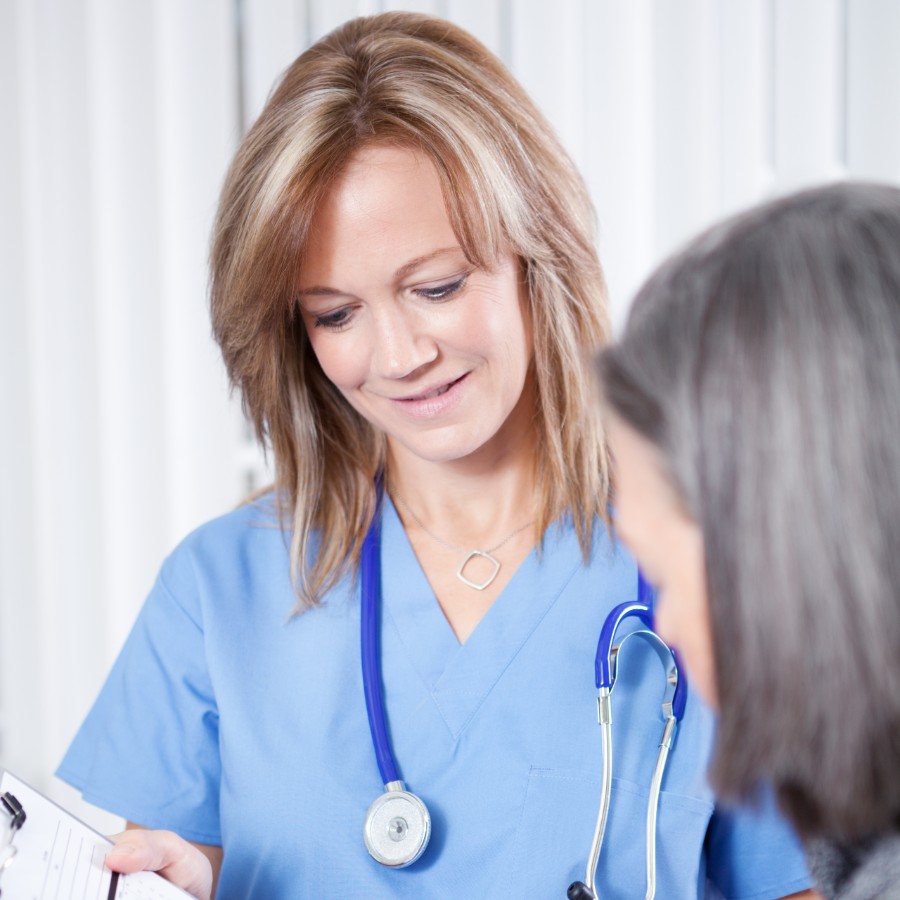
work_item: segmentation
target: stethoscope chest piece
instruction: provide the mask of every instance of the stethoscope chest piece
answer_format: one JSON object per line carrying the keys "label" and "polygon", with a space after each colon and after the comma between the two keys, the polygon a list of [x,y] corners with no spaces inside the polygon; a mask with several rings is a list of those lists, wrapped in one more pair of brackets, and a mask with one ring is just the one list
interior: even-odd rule
{"label": "stethoscope chest piece", "polygon": [[386,866],[400,868],[410,865],[420,858],[427,846],[431,832],[430,816],[424,804],[416,795],[399,787],[390,789],[376,799],[369,808],[364,824],[364,839],[369,854],[377,861]]}

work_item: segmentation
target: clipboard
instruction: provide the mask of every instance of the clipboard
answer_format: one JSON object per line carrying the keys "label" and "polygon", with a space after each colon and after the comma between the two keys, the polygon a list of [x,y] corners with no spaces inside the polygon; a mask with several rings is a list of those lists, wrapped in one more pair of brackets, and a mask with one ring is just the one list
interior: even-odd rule
{"label": "clipboard", "polygon": [[7,770],[0,769],[0,899],[5,900],[145,900],[185,900],[191,896],[155,873],[142,872],[126,875],[111,872],[103,863],[112,845],[111,841]]}

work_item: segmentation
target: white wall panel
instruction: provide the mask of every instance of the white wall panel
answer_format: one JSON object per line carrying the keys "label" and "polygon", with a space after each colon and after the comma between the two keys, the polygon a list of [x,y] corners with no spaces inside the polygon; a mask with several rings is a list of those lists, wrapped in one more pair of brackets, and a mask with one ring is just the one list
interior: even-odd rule
{"label": "white wall panel", "polygon": [[587,5],[582,43],[585,55],[585,101],[584,126],[586,163],[583,170],[597,211],[599,230],[599,246],[608,282],[614,319],[621,322],[629,298],[637,287],[640,274],[646,272],[655,257],[652,249],[655,226],[653,185],[654,141],[653,91],[654,51],[651,0],[635,0],[625,5],[616,0],[602,0]]}
{"label": "white wall panel", "polygon": [[719,136],[718,159],[719,176],[717,214],[727,213],[747,206],[768,194],[774,187],[774,153],[772,63],[774,49],[772,38],[772,12],[770,0],[737,0],[719,8],[719,31],[715,46],[718,89],[718,104],[715,114]]}
{"label": "white wall panel", "polygon": [[853,0],[849,3],[846,30],[847,69],[846,73],[847,123],[845,134],[847,167],[855,176],[875,179],[900,180],[900,4],[892,0]]}
{"label": "white wall panel", "polygon": [[384,11],[403,10],[428,14],[438,16],[446,17],[445,4],[442,0],[381,0],[379,11]]}
{"label": "white wall panel", "polygon": [[508,66],[510,62],[510,35],[508,25],[510,13],[509,7],[511,0],[446,0],[441,14],[472,34],[493,50]]}
{"label": "white wall panel", "polygon": [[511,5],[511,29],[510,66],[557,132],[579,166],[585,163],[584,109],[585,83],[583,34],[585,6],[581,0],[557,0],[553,3]]}
{"label": "white wall panel", "polygon": [[309,41],[306,10],[295,0],[245,0],[237,7],[241,12],[239,38],[242,51],[242,112],[245,126],[250,124],[262,109],[276,79]]}
{"label": "white wall panel", "polygon": [[[19,4],[0,4],[0,120],[7,124],[0,146],[0,315],[4,324],[0,331],[0,511],[0,759],[35,777],[44,777],[40,760],[30,765],[31,752],[43,738],[43,722],[35,713],[41,701],[41,684],[31,671],[41,647],[37,590],[40,551],[37,533],[34,488],[35,425],[33,409],[30,355],[27,348],[32,309],[28,301],[30,277],[27,255],[39,233],[35,224],[35,210],[26,186],[28,155],[33,148],[34,117],[26,118],[26,111],[34,108],[34,83],[24,68],[24,59],[33,43],[34,29]],[[16,645],[24,645],[22,653],[13,652]]]}
{"label": "white wall panel", "polygon": [[[30,373],[32,496],[38,554],[33,595],[22,600],[36,606],[40,637],[26,658],[18,657],[22,672],[30,672],[40,696],[21,726],[40,735],[40,741],[27,756],[30,765],[42,769],[53,764],[53,755],[64,743],[71,705],[80,706],[79,681],[72,672],[99,679],[105,662],[92,651],[96,644],[92,632],[103,628],[102,573],[97,561],[102,521],[96,493],[102,482],[99,460],[97,343],[94,328],[96,301],[89,220],[94,188],[90,176],[90,149],[84,124],[89,114],[86,63],[88,52],[84,3],[20,4],[23,49],[20,73],[26,98],[22,122],[26,216],[27,363]],[[21,654],[21,645],[13,645],[12,653]]]}
{"label": "white wall panel", "polygon": [[236,25],[231,3],[122,3],[117,0],[18,0],[2,4],[2,113],[8,128],[2,159],[3,313],[2,359],[4,424],[0,446],[0,716],[0,762],[58,795],[63,790],[49,778],[109,667],[165,553],[188,529],[240,500],[244,484],[240,417],[228,397],[221,363],[210,337],[206,298],[206,260],[211,218],[224,167],[237,139]]}
{"label": "white wall panel", "polygon": [[[297,0],[299,6],[306,8],[309,19],[309,36],[312,41],[316,40],[346,20],[356,16],[369,15],[383,11],[387,6],[377,0],[333,0],[329,3],[319,2],[305,2]],[[407,7],[421,11],[434,13],[435,10],[428,8],[422,9],[421,4]],[[301,52],[306,46],[298,46],[297,53]],[[425,7],[433,5],[426,2]]]}
{"label": "white wall panel", "polygon": [[774,104],[774,154],[777,189],[783,191],[844,176],[847,172],[844,158],[845,134],[845,3],[841,0],[784,0],[775,3],[773,80]]}
{"label": "white wall panel", "polygon": [[720,7],[714,0],[686,0],[677,4],[659,2],[655,4],[653,38],[654,94],[653,167],[654,221],[653,248],[655,258],[664,255],[712,219],[718,209],[718,189],[720,180],[719,81],[717,47]]}
{"label": "white wall panel", "polygon": [[169,422],[165,435],[164,453],[169,474],[169,529],[180,535],[198,524],[198,512],[205,518],[223,510],[223,497],[234,504],[239,483],[235,445],[241,432],[233,404],[229,403],[224,369],[210,334],[207,300],[207,264],[210,233],[221,180],[238,138],[238,73],[235,66],[236,40],[231,5],[215,0],[167,0],[157,3],[156,57],[159,178],[159,190],[162,219],[160,260],[163,337],[166,359],[162,392]]}
{"label": "white wall panel", "polygon": [[[165,544],[167,508],[166,492],[160,490],[169,475],[157,437],[165,432],[166,413],[161,386],[165,375],[160,259],[161,208],[158,199],[159,162],[155,144],[160,125],[156,114],[154,72],[154,13],[152,5],[128,7],[113,0],[89,0],[86,19],[88,48],[87,61],[89,176],[94,191],[85,224],[91,239],[90,263],[93,272],[94,338],[96,345],[99,458],[102,478],[95,488],[99,493],[101,522],[97,553],[104,573],[103,596],[113,600],[97,612],[94,655],[108,665],[112,647],[118,646],[133,620],[138,600],[149,588]],[[133,535],[143,532],[148,537],[139,543]]]}

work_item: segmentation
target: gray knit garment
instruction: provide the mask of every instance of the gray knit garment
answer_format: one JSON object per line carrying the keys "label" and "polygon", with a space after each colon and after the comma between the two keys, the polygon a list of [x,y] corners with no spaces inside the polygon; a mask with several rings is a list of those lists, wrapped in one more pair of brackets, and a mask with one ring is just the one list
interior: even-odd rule
{"label": "gray knit garment", "polygon": [[820,893],[829,900],[900,900],[900,834],[895,832],[884,836],[853,843],[843,843],[821,839],[809,842],[806,847],[810,870]]}

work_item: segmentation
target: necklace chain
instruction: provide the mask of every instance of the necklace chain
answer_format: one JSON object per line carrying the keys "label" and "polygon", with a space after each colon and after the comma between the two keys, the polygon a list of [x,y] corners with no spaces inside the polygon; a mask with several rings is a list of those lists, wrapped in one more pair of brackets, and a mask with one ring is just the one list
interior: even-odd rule
{"label": "necklace chain", "polygon": [[[479,549],[468,550],[449,543],[426,527],[402,496],[394,489],[393,495],[418,526],[432,539],[443,546],[457,553],[467,554],[456,573],[458,579],[471,588],[481,591],[488,587],[495,579],[502,565],[492,554],[534,523],[533,519],[516,529],[492,547],[483,550]],[[492,567],[492,573],[481,582],[476,582],[470,579],[465,575],[464,571],[469,562],[475,557],[480,557],[488,561]]]}
{"label": "necklace chain", "polygon": [[[459,553],[466,553],[470,552],[465,548],[456,546],[446,541],[428,529],[410,507],[403,497],[398,494],[395,488],[393,494],[410,516],[423,531],[434,540],[449,549]],[[517,535],[533,524],[534,520],[532,520],[519,527],[494,546],[479,551],[489,555],[499,549]]]}

